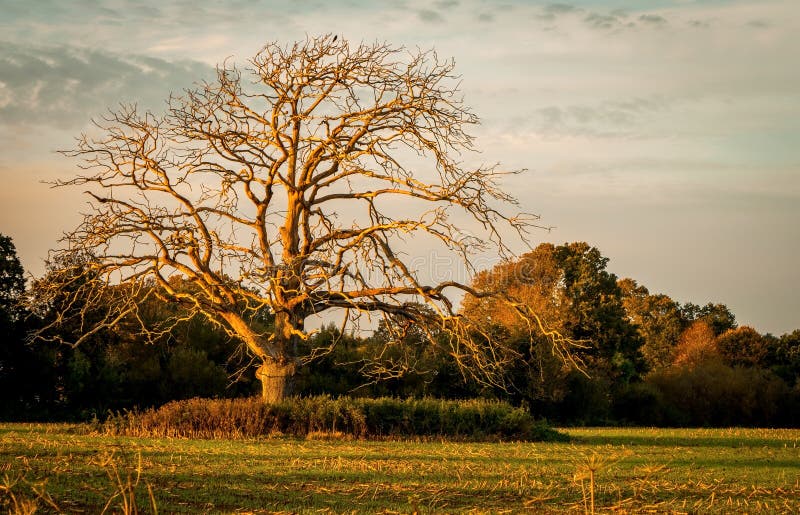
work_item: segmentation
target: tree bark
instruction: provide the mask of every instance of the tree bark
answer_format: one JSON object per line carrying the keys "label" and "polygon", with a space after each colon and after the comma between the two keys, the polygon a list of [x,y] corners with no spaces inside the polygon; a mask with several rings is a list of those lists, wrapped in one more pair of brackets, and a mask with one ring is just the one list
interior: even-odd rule
{"label": "tree bark", "polygon": [[288,396],[292,394],[292,380],[296,371],[297,341],[303,329],[303,317],[294,312],[288,311],[280,311],[275,314],[274,323],[274,332],[272,338],[273,349],[277,355],[277,359],[270,357],[262,357],[262,364],[259,368],[256,375],[262,384],[262,398],[265,403],[273,403],[282,401]]}
{"label": "tree bark", "polygon": [[274,403],[282,401],[291,393],[292,379],[297,368],[293,362],[279,362],[272,360],[265,360],[256,372],[256,377],[261,381],[262,387],[262,400],[266,403]]}

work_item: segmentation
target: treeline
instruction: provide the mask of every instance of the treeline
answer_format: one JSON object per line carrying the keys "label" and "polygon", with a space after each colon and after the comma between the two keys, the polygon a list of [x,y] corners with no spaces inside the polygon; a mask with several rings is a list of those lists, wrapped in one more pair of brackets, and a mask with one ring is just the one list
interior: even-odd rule
{"label": "treeline", "polygon": [[[479,274],[474,287],[505,290],[537,313],[547,328],[572,342],[568,357],[555,352],[550,338],[540,334],[531,339],[526,323],[501,303],[466,297],[461,308],[486,319],[485,333],[502,342],[510,354],[506,385],[484,386],[464,376],[447,345],[437,345],[437,329],[406,326],[402,320],[384,320],[369,338],[343,334],[333,326],[323,327],[302,344],[319,358],[301,368],[294,382],[294,394],[370,397],[433,397],[445,399],[484,398],[507,400],[560,424],[724,425],[800,426],[800,330],[778,337],[738,326],[734,315],[724,304],[681,304],[662,294],[654,294],[632,279],[620,279],[606,270],[608,259],[584,242],[557,246],[544,243],[518,260]],[[153,329],[147,336],[136,330],[142,322],[123,319],[89,334],[97,303],[69,306],[69,314],[51,298],[36,304],[36,281],[27,287],[11,239],[0,235],[0,385],[0,416],[6,419],[85,419],[128,408],[145,408],[192,397],[236,398],[255,394],[259,388],[246,352],[224,329],[199,316],[189,317],[178,307],[136,290],[141,299],[138,315]],[[259,328],[269,332],[272,315],[259,313]],[[61,343],[82,339],[80,346]],[[36,341],[29,336],[39,330]],[[190,288],[176,282],[175,288]]]}
{"label": "treeline", "polygon": [[565,367],[545,338],[530,340],[519,321],[490,302],[467,298],[463,308],[480,312],[513,342],[516,337],[523,364],[510,372],[519,388],[508,395],[512,400],[529,405],[532,411],[564,424],[603,424],[608,423],[683,426],[722,426],[737,425],[800,426],[800,330],[777,338],[737,324],[734,314],[723,304],[681,304],[662,294],[651,293],[633,279],[620,279],[606,270],[608,259],[595,248],[580,242],[561,245],[543,244],[514,263],[500,265],[478,276],[476,286],[502,288],[525,302],[547,322],[550,328],[578,342],[572,354],[580,369]]}

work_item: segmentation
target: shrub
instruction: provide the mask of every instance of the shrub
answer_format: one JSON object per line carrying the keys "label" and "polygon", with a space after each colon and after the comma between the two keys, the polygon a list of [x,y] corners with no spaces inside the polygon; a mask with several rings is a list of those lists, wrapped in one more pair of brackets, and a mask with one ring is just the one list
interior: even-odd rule
{"label": "shrub", "polygon": [[614,418],[623,425],[635,425],[658,426],[662,424],[665,417],[664,412],[664,404],[661,392],[657,387],[652,384],[644,382],[639,382],[626,385],[618,391],[614,398],[612,407]]}
{"label": "shrub", "polygon": [[746,367],[730,367],[718,361],[711,361],[692,367],[675,367],[650,374],[645,382],[657,390],[662,402],[661,418],[666,425],[692,426],[762,426],[791,425],[792,401],[791,390],[782,379],[770,372],[762,369]]}
{"label": "shrub", "polygon": [[360,398],[318,396],[290,399],[274,404],[265,404],[258,398],[228,399],[193,399],[170,402],[159,408],[142,411],[131,411],[111,416],[102,425],[103,432],[119,435],[165,437],[228,438],[250,438],[274,435],[317,438],[326,434],[344,435],[353,438],[445,438],[463,440],[520,440],[527,441],[556,440],[565,438],[541,421],[537,421],[526,411],[503,402],[483,400],[449,401],[433,399]]}

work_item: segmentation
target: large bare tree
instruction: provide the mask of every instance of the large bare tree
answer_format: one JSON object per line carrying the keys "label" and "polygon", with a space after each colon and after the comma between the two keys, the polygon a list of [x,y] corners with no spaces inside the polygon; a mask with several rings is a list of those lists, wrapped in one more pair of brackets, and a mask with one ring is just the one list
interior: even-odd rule
{"label": "large bare tree", "polygon": [[[493,382],[511,356],[481,332],[481,323],[455,310],[447,292],[461,290],[476,296],[495,294],[475,291],[457,281],[429,281],[408,262],[408,241],[431,246],[460,260],[452,266],[469,269],[474,252],[509,253],[504,237],[523,238],[533,219],[503,211],[516,201],[498,187],[502,172],[494,166],[466,168],[462,161],[473,151],[473,139],[465,130],[479,121],[462,103],[452,61],[440,61],[434,52],[412,51],[380,43],[355,45],[328,34],[287,46],[269,43],[242,70],[226,62],[218,68],[216,80],[172,98],[163,117],[139,112],[135,106],[122,107],[96,122],[99,136],[83,135],[70,155],[81,159],[81,174],[58,184],[88,188],[91,208],[79,227],[67,235],[63,252],[94,256],[81,262],[82,288],[148,279],[163,296],[220,323],[239,338],[260,362],[258,373],[266,402],[282,399],[293,371],[309,357],[296,355],[297,341],[308,336],[304,325],[307,317],[338,308],[346,324],[367,313],[397,317],[446,331],[449,351],[468,374]],[[117,288],[120,297],[111,303],[106,325],[135,312],[137,296],[128,288]],[[274,316],[274,327],[265,332],[252,318],[265,310]],[[479,228],[484,234],[468,237],[458,226],[458,219]],[[195,286],[190,291],[174,289],[176,275]],[[518,312],[539,323],[523,306],[515,305]],[[75,284],[76,270],[60,275]]]}

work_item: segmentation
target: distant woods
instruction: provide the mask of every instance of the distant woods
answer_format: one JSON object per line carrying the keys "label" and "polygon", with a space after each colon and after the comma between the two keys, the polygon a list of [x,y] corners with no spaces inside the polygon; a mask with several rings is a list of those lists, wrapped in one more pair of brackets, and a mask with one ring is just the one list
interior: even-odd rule
{"label": "distant woods", "polygon": [[[529,253],[477,274],[472,285],[477,291],[501,289],[538,314],[546,327],[577,343],[567,361],[556,354],[546,334],[529,332],[528,320],[504,302],[467,296],[459,309],[484,322],[483,331],[472,335],[477,346],[488,333],[512,354],[504,388],[478,383],[463,373],[445,341],[433,346],[429,341],[449,337],[435,326],[421,327],[400,316],[385,319],[370,336],[344,334],[332,324],[313,333],[297,352],[315,356],[296,376],[293,395],[327,395],[502,399],[524,407],[536,416],[565,424],[728,425],[800,426],[800,330],[777,337],[737,324],[735,316],[724,304],[681,304],[663,294],[653,293],[633,279],[620,279],[606,270],[608,259],[586,242],[560,245],[542,244]],[[64,295],[72,303],[66,310],[57,297],[39,295],[37,279],[27,284],[11,238],[0,235],[0,416],[8,420],[50,420],[102,418],[110,411],[157,406],[173,400],[195,397],[235,398],[256,395],[260,390],[253,361],[239,341],[218,324],[160,296],[157,285],[147,282],[112,285],[101,296],[112,304],[120,288],[138,296],[137,321],[122,315],[115,323],[88,334],[93,317],[107,315],[82,309],[79,297]],[[274,315],[266,308],[252,316],[251,324],[267,334],[274,325]],[[173,291],[191,290],[192,284],[174,280]],[[54,264],[47,273],[65,273],[69,264]],[[151,329],[146,334],[136,330],[144,324]],[[97,310],[98,299],[85,300]],[[66,317],[70,308],[81,316]]]}

